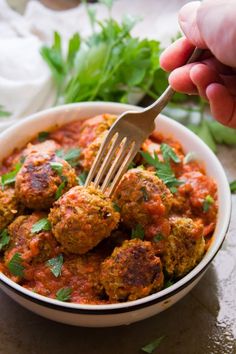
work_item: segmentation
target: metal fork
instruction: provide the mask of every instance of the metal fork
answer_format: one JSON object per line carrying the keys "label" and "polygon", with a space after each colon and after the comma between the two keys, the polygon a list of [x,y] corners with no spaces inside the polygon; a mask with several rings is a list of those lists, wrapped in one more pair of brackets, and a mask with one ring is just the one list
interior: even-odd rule
{"label": "metal fork", "polygon": [[[157,116],[167,104],[170,100],[175,92],[169,85],[162,95],[151,105],[141,111],[128,111],[121,114],[117,120],[113,124],[107,134],[99,150],[85,183],[85,188],[93,181],[94,187],[99,188],[104,194],[106,191],[106,195],[111,196],[124,173],[127,171],[129,165],[139,150],[143,142],[151,133],[154,129],[154,121]],[[202,49],[196,48],[187,62],[188,64],[196,61],[202,53]]]}

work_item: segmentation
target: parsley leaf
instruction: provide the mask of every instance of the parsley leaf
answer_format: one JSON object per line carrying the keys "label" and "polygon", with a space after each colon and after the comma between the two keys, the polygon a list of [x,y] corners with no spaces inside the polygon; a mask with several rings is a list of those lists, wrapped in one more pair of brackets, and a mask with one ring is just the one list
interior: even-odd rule
{"label": "parsley leaf", "polygon": [[132,239],[138,238],[139,239],[143,240],[145,235],[145,232],[143,227],[139,224],[138,223],[135,227],[135,228],[132,229],[131,238]]}
{"label": "parsley leaf", "polygon": [[212,196],[211,195],[207,195],[204,200],[203,203],[203,210],[204,212],[208,212],[210,208],[210,207],[214,202],[214,200]]}
{"label": "parsley leaf", "polygon": [[175,163],[179,163],[181,161],[180,159],[175,152],[171,147],[170,145],[163,143],[162,143],[160,147],[163,157],[164,161],[169,162],[171,158]]}
{"label": "parsley leaf", "polygon": [[82,151],[78,148],[73,148],[66,151],[66,152],[63,150],[57,150],[56,153],[57,156],[60,157],[66,161],[73,167],[77,166],[78,164],[78,160],[80,156],[81,152]]}
{"label": "parsley leaf", "polygon": [[68,287],[64,288],[62,288],[58,290],[56,294],[56,298],[57,300],[65,302],[66,301],[70,300],[71,292],[72,294],[72,289]]}
{"label": "parsley leaf", "polygon": [[81,187],[82,186],[85,184],[88,174],[88,173],[84,171],[85,172],[79,173],[81,174],[77,177],[78,183]]}
{"label": "parsley leaf", "polygon": [[3,189],[5,185],[11,184],[15,182],[16,178],[17,175],[22,166],[22,164],[21,163],[17,163],[14,167],[13,171],[7,173],[1,176],[1,184]]}
{"label": "parsley leaf", "polygon": [[144,186],[140,188],[142,189],[141,190],[143,195],[143,199],[146,203],[149,199],[149,196],[147,190],[145,186]]}
{"label": "parsley leaf", "polygon": [[188,163],[197,159],[197,156],[195,152],[188,152],[185,156],[183,160],[184,165],[185,164],[189,164]]}
{"label": "parsley leaf", "polygon": [[164,288],[167,288],[173,285],[174,283],[174,281],[169,279],[170,280],[167,280],[164,284]]}
{"label": "parsley leaf", "polygon": [[63,255],[58,255],[58,256],[47,261],[47,265],[49,266],[52,273],[53,273],[55,277],[57,277],[61,275],[61,271],[63,263]]}
{"label": "parsley leaf", "polygon": [[144,352],[149,354],[153,353],[156,348],[158,348],[161,342],[164,338],[164,336],[161,336],[161,337],[154,339],[154,340],[143,347],[140,349]]}
{"label": "parsley leaf", "polygon": [[37,139],[41,142],[43,142],[47,139],[48,139],[50,133],[45,131],[41,131],[43,132],[39,132]]}
{"label": "parsley leaf", "polygon": [[50,165],[53,170],[57,172],[60,177],[62,174],[63,168],[63,164],[58,162],[50,162]]}
{"label": "parsley leaf", "polygon": [[62,196],[63,190],[65,187],[67,183],[68,182],[64,180],[59,186],[57,190],[55,195],[55,199],[57,200]]}
{"label": "parsley leaf", "polygon": [[236,191],[236,180],[235,180],[231,182],[230,185],[230,189],[232,193],[235,193]]}
{"label": "parsley leaf", "polygon": [[115,202],[113,202],[113,209],[118,212],[122,211],[121,210],[121,209],[117,203]]}
{"label": "parsley leaf", "polygon": [[10,241],[10,237],[8,233],[7,229],[4,229],[0,234],[0,251],[6,246],[8,245]]}
{"label": "parsley leaf", "polygon": [[141,154],[147,163],[155,167],[156,169],[156,174],[166,185],[171,191],[173,194],[177,191],[176,187],[182,184],[183,182],[177,179],[176,178],[174,173],[171,167],[169,162],[160,162],[158,156],[154,151],[154,157],[153,157],[147,152],[142,152],[141,150]]}
{"label": "parsley leaf", "polygon": [[20,253],[15,253],[9,262],[7,266],[9,270],[12,274],[16,276],[23,277],[24,273],[23,274],[24,268],[24,266],[22,264],[22,259]]}
{"label": "parsley leaf", "polygon": [[158,242],[164,239],[164,236],[160,233],[158,233],[158,234],[154,236],[153,240],[154,242]]}
{"label": "parsley leaf", "polygon": [[33,233],[37,233],[41,231],[47,231],[51,230],[51,225],[50,221],[46,218],[43,218],[41,219],[32,226],[31,231]]}
{"label": "parsley leaf", "polygon": [[5,110],[3,106],[1,104],[0,106],[0,118],[5,118],[11,115],[11,113]]}

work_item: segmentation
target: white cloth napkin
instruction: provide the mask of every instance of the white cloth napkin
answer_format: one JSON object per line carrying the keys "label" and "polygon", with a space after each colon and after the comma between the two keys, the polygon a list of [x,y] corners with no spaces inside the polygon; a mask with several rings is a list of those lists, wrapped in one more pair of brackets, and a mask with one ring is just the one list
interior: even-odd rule
{"label": "white cloth napkin", "polygon": [[[7,118],[0,118],[0,131],[28,115],[48,107],[52,106],[55,98],[55,93],[49,69],[41,57],[39,51],[41,47],[44,43],[50,44],[55,30],[61,34],[64,41],[68,39],[73,33],[78,32],[83,36],[88,35],[91,30],[84,6],[80,5],[73,9],[65,11],[54,11],[45,7],[37,1],[32,0],[28,2],[24,15],[20,15],[12,10],[7,4],[5,0],[0,0],[0,103],[7,111],[11,112],[11,116]],[[176,34],[178,28],[177,13],[180,7],[188,1],[184,0],[173,0],[168,2],[165,0],[135,0],[131,1],[123,0],[116,0],[112,13],[113,17],[119,21],[125,13],[141,17],[143,19],[133,30],[133,35],[142,37],[146,37],[160,40],[165,45],[169,43],[171,37]],[[107,16],[107,10],[102,4],[93,4],[97,12],[97,16],[100,20]]]}

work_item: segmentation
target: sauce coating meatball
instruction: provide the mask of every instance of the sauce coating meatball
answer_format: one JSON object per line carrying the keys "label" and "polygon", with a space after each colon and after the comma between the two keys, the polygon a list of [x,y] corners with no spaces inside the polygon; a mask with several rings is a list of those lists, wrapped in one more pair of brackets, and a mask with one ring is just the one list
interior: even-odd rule
{"label": "sauce coating meatball", "polygon": [[28,208],[36,210],[46,210],[50,208],[55,200],[58,187],[64,182],[62,192],[65,192],[75,185],[77,184],[75,171],[66,161],[58,157],[52,153],[31,153],[26,159],[21,169],[17,175],[15,187],[17,198]]}
{"label": "sauce coating meatball", "polygon": [[[129,170],[123,177],[116,190],[114,195],[114,199],[120,209],[121,217],[124,224],[129,227],[132,228],[139,224],[146,229],[145,235],[149,236],[153,236],[157,233],[160,232],[167,235],[169,230],[167,219],[166,218],[172,204],[172,195],[161,179],[158,178],[153,172],[144,170],[138,168]],[[157,229],[160,225],[160,230]]]}
{"label": "sauce coating meatball", "polygon": [[171,233],[167,239],[165,248],[165,252],[163,258],[163,266],[166,271],[170,276],[179,277],[183,276],[187,273],[199,262],[203,255],[205,250],[205,241],[203,237],[203,225],[197,221],[194,222],[192,219],[188,218],[174,217],[171,222]]}
{"label": "sauce coating meatball", "polygon": [[14,188],[6,188],[3,190],[0,189],[0,230],[3,230],[7,225],[11,223],[14,219],[23,209],[16,197]]}
{"label": "sauce coating meatball", "polygon": [[4,259],[6,266],[15,253],[19,253],[26,266],[38,263],[43,262],[56,255],[59,251],[59,247],[57,242],[51,231],[47,231],[43,230],[33,234],[32,229],[33,225],[46,215],[40,212],[36,212],[31,215],[25,215],[17,217],[13,222],[9,225],[8,230],[10,237],[10,243],[5,253]]}
{"label": "sauce coating meatball", "polygon": [[101,282],[104,287],[106,292],[109,297],[110,301],[120,301],[135,300],[148,295],[153,292],[160,290],[163,286],[164,277],[162,271],[161,259],[155,255],[151,243],[147,241],[142,241],[138,239],[134,239],[132,240],[125,240],[121,247],[116,247],[111,256],[104,260],[101,266]]}
{"label": "sauce coating meatball", "polygon": [[117,227],[119,220],[119,213],[114,210],[112,202],[92,186],[85,188],[81,186],[76,186],[63,195],[54,205],[54,207],[50,210],[49,219],[52,225],[52,229],[55,236],[62,245],[65,251],[75,253],[81,254],[85,253],[96,246],[101,240],[109,236],[112,230]]}

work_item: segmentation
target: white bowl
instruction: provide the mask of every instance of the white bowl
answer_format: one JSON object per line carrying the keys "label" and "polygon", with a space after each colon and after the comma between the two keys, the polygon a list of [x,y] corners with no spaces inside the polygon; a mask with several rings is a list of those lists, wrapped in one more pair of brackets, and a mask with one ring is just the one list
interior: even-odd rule
{"label": "white bowl", "polygon": [[[183,146],[185,152],[194,151],[205,164],[207,174],[215,179],[218,189],[219,210],[217,223],[211,246],[199,264],[190,272],[175,284],[154,294],[138,300],[118,304],[98,305],[91,305],[67,303],[48,298],[32,292],[22,287],[0,273],[0,286],[3,291],[20,304],[30,310],[40,315],[53,320],[73,325],[96,327],[115,326],[132,323],[152,316],[170,307],[184,296],[196,285],[219,250],[226,234],[230,219],[231,207],[231,199],[229,187],[225,173],[218,159],[203,141],[185,127],[173,120],[161,115],[156,121],[156,126],[159,131],[165,134],[174,136]],[[16,148],[20,148],[39,132],[47,130],[54,126],[60,126],[71,121],[87,118],[103,113],[119,114],[129,109],[137,109],[137,107],[123,104],[98,102],[87,102],[83,103],[72,104],[54,108],[37,113],[8,129],[0,135],[0,161]]]}

